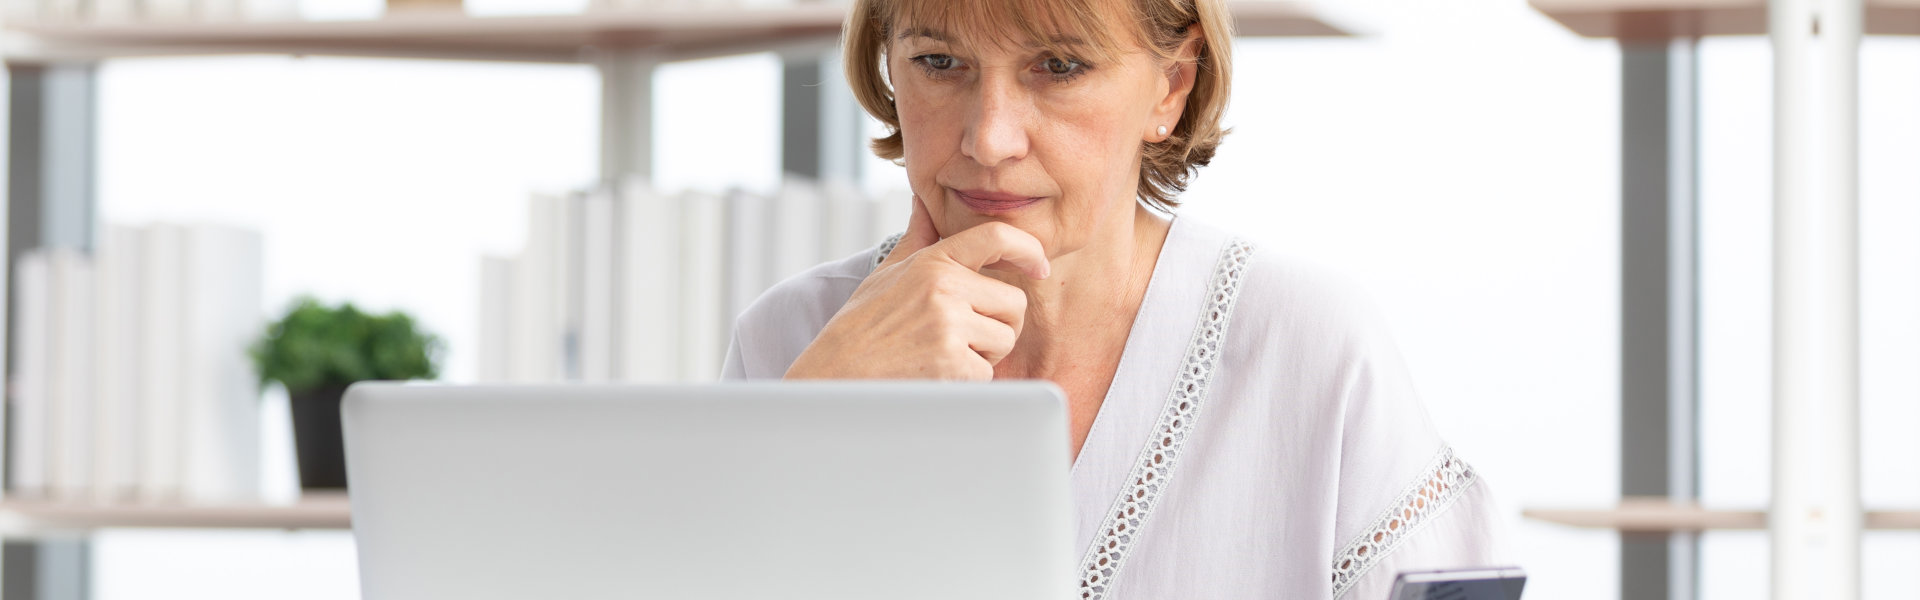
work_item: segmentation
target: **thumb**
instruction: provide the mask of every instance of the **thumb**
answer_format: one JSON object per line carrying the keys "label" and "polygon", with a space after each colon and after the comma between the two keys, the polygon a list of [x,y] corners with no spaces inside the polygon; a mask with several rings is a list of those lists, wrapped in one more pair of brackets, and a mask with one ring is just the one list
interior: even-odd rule
{"label": "thumb", "polygon": [[917,193],[912,199],[911,214],[907,229],[889,255],[880,263],[880,267],[890,266],[904,260],[921,250],[941,240],[930,215]]}

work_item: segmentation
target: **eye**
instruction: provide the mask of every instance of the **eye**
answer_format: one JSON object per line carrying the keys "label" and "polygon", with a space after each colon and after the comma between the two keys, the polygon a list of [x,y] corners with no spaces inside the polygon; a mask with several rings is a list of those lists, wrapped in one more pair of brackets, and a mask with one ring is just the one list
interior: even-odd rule
{"label": "eye", "polygon": [[953,57],[949,55],[937,54],[928,54],[915,57],[912,60],[919,62],[922,66],[931,70],[940,71],[952,70],[957,64],[957,60]]}
{"label": "eye", "polygon": [[1049,57],[1041,65],[1048,74],[1062,81],[1070,79],[1084,73],[1088,66],[1077,60],[1059,57]]}

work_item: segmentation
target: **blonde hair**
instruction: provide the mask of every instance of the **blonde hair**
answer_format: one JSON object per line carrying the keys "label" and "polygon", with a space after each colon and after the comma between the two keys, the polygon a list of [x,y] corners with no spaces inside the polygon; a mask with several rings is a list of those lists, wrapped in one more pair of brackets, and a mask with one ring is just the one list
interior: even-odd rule
{"label": "blonde hair", "polygon": [[[1010,24],[1027,38],[1063,54],[1053,36],[1066,35],[1080,40],[1106,60],[1122,53],[1123,44],[1140,46],[1162,62],[1175,60],[1192,27],[1199,27],[1200,47],[1195,55],[1196,75],[1183,112],[1164,142],[1143,142],[1137,196],[1158,209],[1178,207],[1177,197],[1200,167],[1209,163],[1227,130],[1219,124],[1229,99],[1231,64],[1231,21],[1223,0],[856,0],[842,32],[846,75],[853,92],[866,111],[888,127],[889,135],[873,140],[871,148],[879,157],[900,163],[904,156],[899,116],[884,71],[885,52],[894,24],[911,22],[918,26],[958,25],[960,38],[1009,41],[1008,31],[994,31],[995,25]],[[1124,19],[1109,20],[1102,17],[1101,4],[1123,3],[1128,11]],[[1133,31],[1117,34],[1109,29],[1109,22],[1134,23]]]}

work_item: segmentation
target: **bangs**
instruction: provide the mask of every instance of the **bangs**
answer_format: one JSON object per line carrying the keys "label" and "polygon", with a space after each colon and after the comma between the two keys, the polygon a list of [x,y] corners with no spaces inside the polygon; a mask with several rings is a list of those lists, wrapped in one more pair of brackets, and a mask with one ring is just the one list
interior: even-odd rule
{"label": "bangs", "polygon": [[1040,47],[1058,55],[1082,57],[1110,61],[1142,45],[1128,25],[1141,20],[1132,2],[1121,0],[899,0],[879,3],[882,11],[890,9],[891,14],[874,14],[890,41],[904,34],[922,33],[966,48],[988,44],[1001,48]]}

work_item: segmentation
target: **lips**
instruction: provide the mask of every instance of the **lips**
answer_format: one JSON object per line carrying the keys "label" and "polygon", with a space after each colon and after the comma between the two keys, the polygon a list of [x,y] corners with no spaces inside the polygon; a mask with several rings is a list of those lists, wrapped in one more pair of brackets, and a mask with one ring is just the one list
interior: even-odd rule
{"label": "lips", "polygon": [[1011,212],[1038,202],[1044,197],[1032,197],[1018,194],[977,190],[954,190],[954,194],[971,209],[978,213],[990,214]]}

